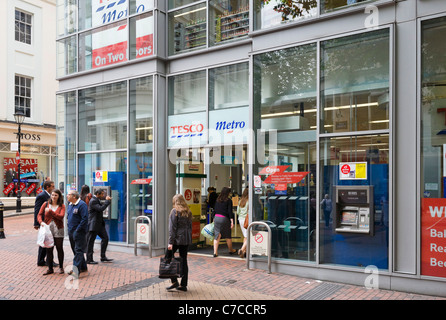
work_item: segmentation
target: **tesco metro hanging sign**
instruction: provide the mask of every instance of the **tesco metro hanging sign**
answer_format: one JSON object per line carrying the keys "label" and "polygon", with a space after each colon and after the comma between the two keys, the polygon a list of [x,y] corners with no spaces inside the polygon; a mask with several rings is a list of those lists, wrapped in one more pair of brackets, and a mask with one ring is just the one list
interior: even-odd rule
{"label": "tesco metro hanging sign", "polygon": [[[118,63],[128,60],[127,53],[129,32],[127,23],[121,25],[112,27],[92,34],[92,68],[97,68]],[[128,0],[92,0],[92,26],[95,27],[114,22],[127,16],[128,6]],[[153,16],[146,17],[135,21],[135,44],[136,58],[142,58],[153,54]],[[136,12],[139,13],[143,12],[149,8],[153,8],[153,0],[136,0]]]}

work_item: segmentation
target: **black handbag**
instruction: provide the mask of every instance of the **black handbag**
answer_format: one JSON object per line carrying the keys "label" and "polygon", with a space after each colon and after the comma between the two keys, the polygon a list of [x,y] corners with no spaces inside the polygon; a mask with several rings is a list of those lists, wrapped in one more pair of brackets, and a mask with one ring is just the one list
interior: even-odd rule
{"label": "black handbag", "polygon": [[166,254],[165,256],[160,258],[159,273],[159,278],[175,278],[182,277],[183,272],[182,271],[182,258],[180,257],[175,257],[173,253],[171,257],[170,258],[166,250]]}

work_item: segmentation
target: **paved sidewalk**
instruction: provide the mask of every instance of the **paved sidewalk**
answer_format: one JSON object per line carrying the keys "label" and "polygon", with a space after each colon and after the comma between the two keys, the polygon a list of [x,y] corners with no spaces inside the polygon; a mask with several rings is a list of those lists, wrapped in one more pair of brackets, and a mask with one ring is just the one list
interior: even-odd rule
{"label": "paved sidewalk", "polygon": [[[5,217],[4,222],[6,239],[0,239],[0,300],[199,300],[256,300],[261,301],[284,300],[446,300],[446,298],[420,295],[386,290],[370,289],[351,285],[322,281],[275,273],[269,274],[263,270],[246,270],[246,261],[238,258],[215,258],[208,256],[190,254],[188,258],[190,270],[188,292],[175,291],[170,292],[165,289],[171,280],[158,279],[157,274],[159,257],[134,256],[132,253],[108,252],[108,257],[114,259],[114,263],[101,263],[89,266],[89,272],[81,275],[79,279],[75,279],[65,274],[42,275],[47,268],[36,266],[38,248],[36,244],[37,232],[32,228],[33,214],[23,214],[18,216],[10,215]],[[64,248],[65,255],[64,264],[66,271],[72,263],[73,254],[66,240]],[[96,250],[96,260],[100,260]]]}

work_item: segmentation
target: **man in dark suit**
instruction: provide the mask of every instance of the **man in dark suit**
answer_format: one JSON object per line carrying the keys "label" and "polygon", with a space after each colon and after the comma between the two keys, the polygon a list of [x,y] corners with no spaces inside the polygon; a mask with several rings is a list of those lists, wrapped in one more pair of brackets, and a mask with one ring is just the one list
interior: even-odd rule
{"label": "man in dark suit", "polygon": [[[108,245],[109,239],[107,232],[105,228],[105,222],[103,218],[103,212],[110,204],[111,197],[105,193],[105,189],[97,189],[94,194],[89,203],[88,232],[87,243],[87,264],[97,264],[97,262],[93,260],[93,249],[95,240],[98,235],[101,239],[101,262],[110,262],[114,259],[108,259],[105,254]],[[100,201],[105,199],[103,205]]]}
{"label": "man in dark suit", "polygon": [[67,219],[68,235],[71,247],[74,255],[73,262],[73,269],[67,273],[70,275],[74,274],[78,277],[81,272],[88,272],[87,265],[84,256],[84,251],[86,238],[86,234],[88,229],[88,208],[86,203],[80,199],[80,196],[78,192],[74,190],[70,190],[67,195],[68,206],[67,213]]}
{"label": "man in dark suit", "polygon": [[[49,180],[50,181],[45,181],[43,185],[43,191],[37,195],[35,202],[34,209],[34,229],[38,230],[40,227],[40,225],[37,220],[37,217],[39,213],[41,206],[50,198],[51,194],[54,189],[55,186],[54,182]],[[40,266],[45,266],[46,264],[45,260],[46,254],[46,248],[43,248],[39,246],[38,251],[38,258],[37,265]]]}

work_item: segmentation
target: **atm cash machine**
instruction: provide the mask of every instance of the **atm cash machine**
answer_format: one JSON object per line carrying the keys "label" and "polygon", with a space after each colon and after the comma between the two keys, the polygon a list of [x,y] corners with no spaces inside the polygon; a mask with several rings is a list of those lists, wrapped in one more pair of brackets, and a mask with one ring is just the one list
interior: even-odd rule
{"label": "atm cash machine", "polygon": [[369,235],[374,235],[374,221],[373,186],[355,185],[357,186],[334,186],[336,193],[336,202],[335,223],[334,225],[336,233],[353,233]]}

